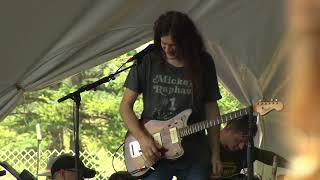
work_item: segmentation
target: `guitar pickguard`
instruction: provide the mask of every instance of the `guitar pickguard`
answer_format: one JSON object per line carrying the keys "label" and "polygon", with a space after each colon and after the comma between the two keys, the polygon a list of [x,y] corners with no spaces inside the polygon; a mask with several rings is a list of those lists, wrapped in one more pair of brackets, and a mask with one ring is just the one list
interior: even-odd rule
{"label": "guitar pickguard", "polygon": [[137,141],[133,141],[129,143],[130,155],[133,159],[134,158],[141,156],[142,154],[139,142]]}

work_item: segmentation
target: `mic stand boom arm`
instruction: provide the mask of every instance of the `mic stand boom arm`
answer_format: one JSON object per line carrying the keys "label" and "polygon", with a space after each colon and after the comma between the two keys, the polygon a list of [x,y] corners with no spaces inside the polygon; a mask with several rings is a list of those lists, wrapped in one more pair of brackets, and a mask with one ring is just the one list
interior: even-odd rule
{"label": "mic stand boom arm", "polygon": [[80,116],[79,118],[80,112],[81,96],[80,94],[85,91],[94,90],[100,85],[104,83],[108,82],[112,80],[115,80],[115,76],[120,73],[126,70],[131,68],[137,64],[135,63],[123,69],[109,75],[93,83],[80,87],[78,90],[71,93],[63,97],[58,100],[59,103],[64,101],[68,99],[72,99],[73,100],[75,104],[74,123],[74,134],[75,140],[74,138],[75,148],[75,166],[77,173],[77,179],[80,180],[80,173],[78,170],[78,166],[80,161],[79,158],[80,154],[79,153],[79,128]]}
{"label": "mic stand boom arm", "polygon": [[83,86],[78,89],[78,90],[71,93],[63,97],[58,100],[59,103],[64,101],[68,99],[72,99],[79,94],[85,91],[94,90],[100,85],[104,83],[108,82],[115,79],[115,75],[116,75],[126,70],[131,68],[137,64],[132,64],[132,65],[121,70],[116,72],[117,73],[113,73],[108,76],[101,79],[93,83],[86,85]]}

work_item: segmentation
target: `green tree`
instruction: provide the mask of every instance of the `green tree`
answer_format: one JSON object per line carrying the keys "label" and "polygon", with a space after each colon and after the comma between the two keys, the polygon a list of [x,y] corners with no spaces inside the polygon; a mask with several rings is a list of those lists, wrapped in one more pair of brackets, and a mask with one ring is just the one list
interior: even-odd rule
{"label": "green tree", "polygon": [[230,112],[235,111],[239,109],[244,108],[244,106],[234,97],[232,93],[225,88],[224,87],[223,85],[219,83],[219,87],[222,98],[218,101],[218,103],[220,110],[220,114],[225,114]]}

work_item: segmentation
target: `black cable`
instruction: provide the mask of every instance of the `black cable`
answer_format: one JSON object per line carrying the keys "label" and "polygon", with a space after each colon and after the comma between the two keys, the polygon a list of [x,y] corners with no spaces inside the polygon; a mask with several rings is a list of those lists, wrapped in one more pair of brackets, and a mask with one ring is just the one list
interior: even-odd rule
{"label": "black cable", "polygon": [[119,172],[115,169],[114,164],[114,159],[115,155],[124,144],[124,141],[116,150],[113,154],[112,161],[112,166],[114,171],[117,172]]}

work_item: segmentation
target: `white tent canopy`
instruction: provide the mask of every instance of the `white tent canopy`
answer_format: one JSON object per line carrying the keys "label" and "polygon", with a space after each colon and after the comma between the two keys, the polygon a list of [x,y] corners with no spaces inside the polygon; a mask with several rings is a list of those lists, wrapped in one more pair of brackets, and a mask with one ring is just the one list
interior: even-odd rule
{"label": "white tent canopy", "polygon": [[[285,63],[276,56],[284,33],[284,13],[282,0],[155,0],[57,0],[53,1],[33,0],[24,1],[12,0],[5,0],[1,2],[0,11],[1,26],[0,31],[0,59],[1,63],[0,78],[0,119],[2,119],[15,108],[17,102],[25,91],[34,91],[85,69],[95,66],[137,47],[146,42],[152,40],[152,31],[153,21],[161,14],[169,10],[178,10],[189,14],[199,27],[206,42],[208,50],[213,56],[215,61],[219,79],[243,104],[248,104],[262,98],[279,98],[283,93],[283,88],[286,84],[284,67]],[[286,150],[279,139],[277,116],[276,114],[271,114],[275,119],[265,120],[262,125],[263,143],[265,147],[283,155],[287,155]],[[269,172],[260,167],[260,172]]]}

